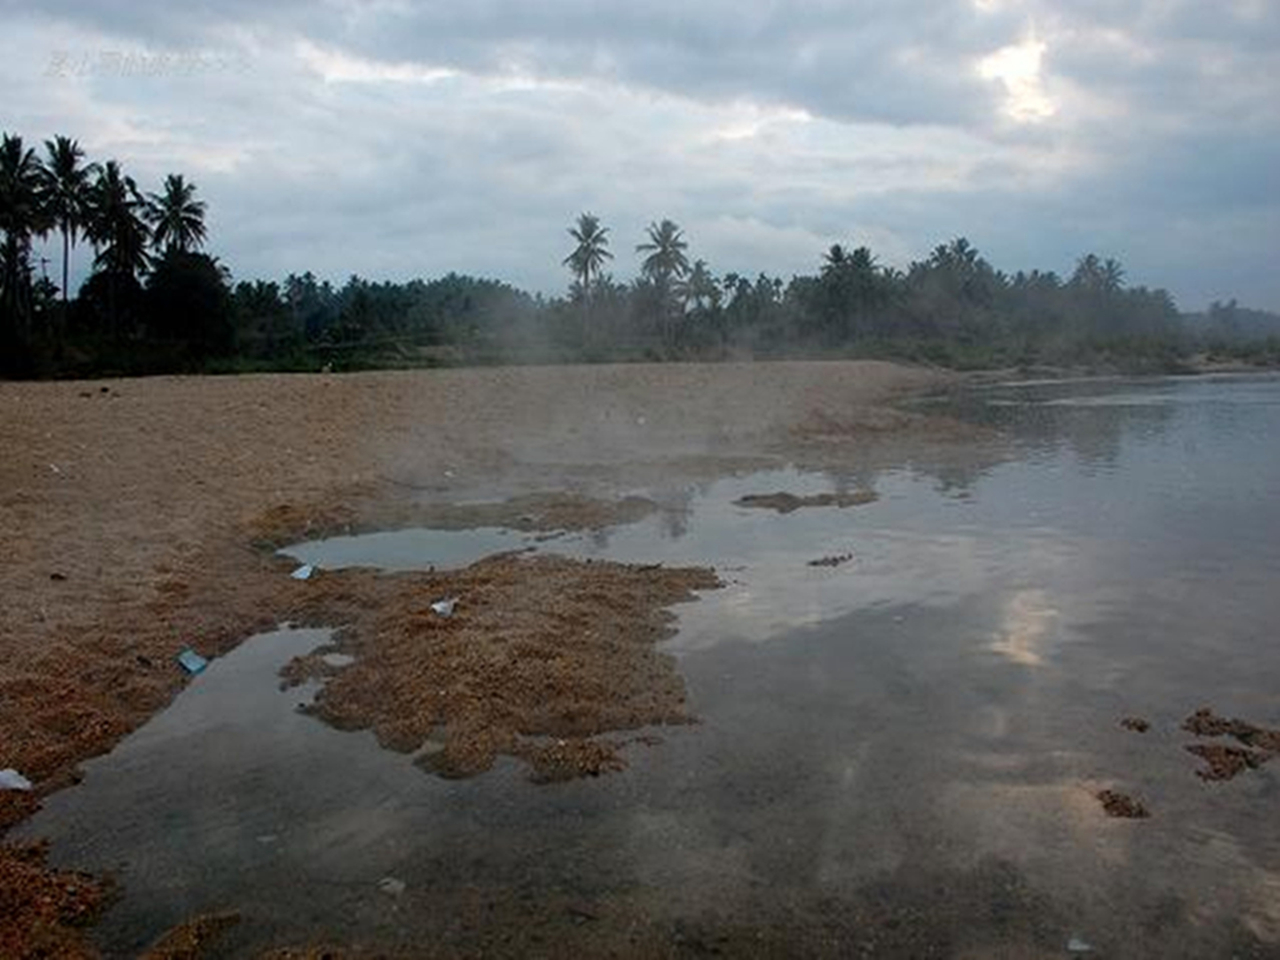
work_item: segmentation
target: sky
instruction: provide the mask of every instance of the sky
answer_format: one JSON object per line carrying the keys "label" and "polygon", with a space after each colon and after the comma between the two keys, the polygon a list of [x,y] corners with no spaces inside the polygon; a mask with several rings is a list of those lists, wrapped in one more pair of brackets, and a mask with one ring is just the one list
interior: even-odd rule
{"label": "sky", "polygon": [[339,283],[352,274],[394,281],[461,271],[555,296],[567,288],[568,228],[581,211],[594,212],[610,229],[616,279],[635,276],[646,224],[671,217],[714,273],[814,273],[830,244],[869,245],[882,264],[902,268],[955,236],[966,236],[997,268],[1069,271],[1086,251],[1120,259],[1131,283],[1168,288],[1185,311],[1235,296],[1245,305],[1280,311],[1280,3],[1275,0],[808,0],[650,0],[622,4],[604,0],[342,0],[176,4],[169,0],[0,0],[0,128],[36,144],[58,133],[77,138],[93,159],[118,158],[144,190],[158,191],[167,172],[183,172],[208,203],[209,249],[240,279],[278,279],[308,270]]}

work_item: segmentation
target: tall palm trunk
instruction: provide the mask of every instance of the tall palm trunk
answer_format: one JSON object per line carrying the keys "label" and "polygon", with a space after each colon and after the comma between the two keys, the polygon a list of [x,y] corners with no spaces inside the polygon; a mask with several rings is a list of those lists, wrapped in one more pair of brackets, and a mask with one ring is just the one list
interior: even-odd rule
{"label": "tall palm trunk", "polygon": [[64,224],[62,228],[63,244],[62,273],[62,296],[64,313],[67,307],[68,297],[69,252],[69,232],[68,227]]}
{"label": "tall palm trunk", "polygon": [[60,352],[65,339],[69,321],[68,313],[69,255],[69,230],[65,221],[62,227],[63,243],[62,274],[62,307],[55,331],[55,344]]}
{"label": "tall palm trunk", "polygon": [[587,348],[591,325],[591,300],[590,277],[590,264],[584,266],[583,275],[583,301],[582,340],[583,350]]}

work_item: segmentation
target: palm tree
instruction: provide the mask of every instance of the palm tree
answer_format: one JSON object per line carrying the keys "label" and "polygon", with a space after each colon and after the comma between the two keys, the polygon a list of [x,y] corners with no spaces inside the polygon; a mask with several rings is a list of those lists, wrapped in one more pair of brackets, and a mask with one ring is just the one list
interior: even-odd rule
{"label": "palm tree", "polygon": [[569,228],[568,232],[576,242],[576,248],[561,262],[571,269],[579,281],[583,296],[589,298],[592,274],[598,276],[606,259],[612,259],[612,254],[607,248],[607,240],[608,228],[601,226],[598,217],[585,211],[579,216],[576,226]]}
{"label": "palm tree", "polygon": [[842,245],[838,243],[832,245],[824,255],[824,260],[822,271],[825,275],[832,271],[836,271],[840,270],[847,260],[847,253]]}
{"label": "palm tree", "polygon": [[608,228],[601,226],[598,217],[585,211],[578,218],[576,226],[569,228],[568,232],[576,242],[576,246],[562,263],[570,268],[578,279],[579,289],[582,300],[582,338],[584,345],[589,337],[592,296],[592,275],[599,281],[600,272],[605,261],[613,256],[607,248]]}
{"label": "palm tree", "polygon": [[87,234],[100,250],[95,260],[95,267],[120,276],[134,276],[146,269],[150,261],[147,250],[150,239],[150,231],[144,218],[147,206],[132,177],[123,174],[116,160],[110,160],[99,170],[89,194]]}
{"label": "palm tree", "polygon": [[90,178],[98,172],[95,164],[83,166],[80,161],[86,156],[77,141],[64,136],[58,136],[44,143],[47,159],[43,169],[43,185],[49,216],[62,235],[63,243],[62,274],[62,297],[64,317],[69,294],[69,249],[75,245],[78,235],[85,226]]}
{"label": "palm tree", "polygon": [[42,167],[33,149],[25,148],[21,136],[4,134],[0,144],[0,231],[5,235],[0,250],[0,304],[16,324],[23,325],[30,317],[30,294],[31,290],[29,256],[32,236],[45,234],[50,227],[42,191]]}
{"label": "palm tree", "polygon": [[663,219],[659,224],[651,223],[647,229],[648,242],[637,245],[636,251],[649,253],[641,265],[642,274],[659,283],[665,288],[673,278],[685,276],[690,268],[685,252],[688,246],[678,225],[669,219]]}
{"label": "palm tree", "polygon": [[204,202],[195,199],[195,185],[187,182],[181,174],[171,174],[166,178],[164,194],[150,194],[145,211],[146,218],[153,226],[152,241],[155,247],[165,253],[184,252],[198,248],[203,244],[206,234],[204,219],[206,206]]}
{"label": "palm tree", "polygon": [[141,195],[133,178],[123,174],[117,162],[111,159],[99,171],[89,193],[86,234],[98,250],[93,266],[106,275],[110,321],[117,335],[120,331],[120,297],[122,290],[135,287],[137,274],[147,269],[150,259],[147,250],[150,240],[150,231],[145,220],[146,202]]}
{"label": "palm tree", "polygon": [[678,281],[675,286],[677,296],[685,303],[692,303],[695,310],[699,309],[706,303],[714,307],[719,300],[720,292],[718,283],[709,271],[705,260],[699,259],[694,262],[687,276]]}
{"label": "palm tree", "polygon": [[637,246],[635,251],[649,253],[641,265],[642,275],[654,284],[658,300],[663,340],[669,349],[673,344],[673,314],[677,305],[672,302],[673,280],[683,277],[689,272],[689,264],[685,252],[688,246],[678,225],[669,219],[664,219],[659,223],[651,223],[647,229],[648,241]]}
{"label": "palm tree", "polygon": [[1124,287],[1125,270],[1118,260],[1109,257],[1102,264],[1102,279],[1103,288],[1109,293],[1116,293]]}

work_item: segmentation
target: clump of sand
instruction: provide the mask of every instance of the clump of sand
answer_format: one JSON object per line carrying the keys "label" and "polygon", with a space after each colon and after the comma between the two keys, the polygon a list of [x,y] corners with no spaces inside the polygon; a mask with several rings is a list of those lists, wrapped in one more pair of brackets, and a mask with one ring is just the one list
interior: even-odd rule
{"label": "clump of sand", "polygon": [[0,845],[0,957],[19,959],[43,957],[78,960],[97,956],[82,930],[100,914],[108,893],[102,883],[85,874],[51,870],[46,866],[47,844]]}
{"label": "clump of sand", "polygon": [[[674,617],[667,608],[720,585],[713,571],[700,568],[669,568],[509,554],[493,557],[451,574],[374,574],[359,571],[327,573],[316,582],[308,620],[346,623],[335,649],[356,659],[337,671],[323,660],[328,648],[291,662],[283,672],[288,683],[316,677],[325,682],[309,711],[341,729],[371,729],[386,748],[420,754],[419,764],[446,777],[470,776],[488,769],[500,753],[528,761],[537,781],[603,773],[622,767],[621,744],[599,735],[654,725],[689,723],[684,686],[672,658],[655,647],[674,632]],[[444,595],[459,597],[451,616],[440,616],[430,604]]]}
{"label": "clump of sand", "polygon": [[226,931],[240,922],[241,916],[235,912],[215,914],[205,914],[194,917],[169,930],[142,954],[140,960],[199,960],[207,955],[217,941]]}

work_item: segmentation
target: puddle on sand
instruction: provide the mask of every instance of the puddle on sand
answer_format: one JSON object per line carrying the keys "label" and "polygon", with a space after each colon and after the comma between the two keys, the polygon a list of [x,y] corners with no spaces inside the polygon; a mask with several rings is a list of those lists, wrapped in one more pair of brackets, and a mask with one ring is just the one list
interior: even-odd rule
{"label": "puddle on sand", "polygon": [[[113,955],[130,955],[141,940],[198,911],[241,909],[246,921],[228,939],[228,955],[319,939],[490,953],[605,952],[643,946],[745,953],[774,936],[791,953],[1062,955],[1074,934],[1114,957],[1274,956],[1280,941],[1280,838],[1270,826],[1278,785],[1275,764],[1219,786],[1199,783],[1177,723],[1203,703],[1272,727],[1280,652],[1270,641],[1280,609],[1272,574],[1280,565],[1280,450],[1257,441],[1280,428],[1279,415],[1252,381],[1235,407],[1229,385],[1161,384],[1179,403],[1049,405],[1071,387],[992,393],[983,416],[1011,426],[1020,456],[943,475],[905,468],[872,476],[772,472],[651,494],[664,510],[637,524],[535,544],[538,549],[643,562],[714,564],[734,584],[677,609],[682,633],[673,641],[701,726],[660,731],[664,744],[628,750],[629,769],[601,779],[536,788],[509,762],[473,781],[439,781],[361,733],[341,733],[293,710],[305,692],[277,690],[276,666],[324,641],[323,632],[286,631],[250,641],[195,680],[170,709],[87,769],[83,786],[55,796],[22,832],[53,837],[57,862],[119,871],[126,892],[97,935]],[[873,486],[877,503],[776,514],[733,506],[743,493],[815,493]],[[387,564],[395,537],[412,543],[405,566],[440,564],[430,532],[347,539],[343,563]],[[1153,811],[1148,821],[1109,820],[1093,795],[1106,787],[1136,795]],[[1153,723],[1141,737],[1119,728],[1118,718],[1136,712]],[[808,560],[850,552],[854,559],[835,568],[810,568]],[[298,559],[335,566],[318,543]]]}
{"label": "puddle on sand", "polygon": [[[319,568],[366,567],[402,570],[459,567],[496,551],[515,549],[631,563],[715,567],[727,586],[703,596],[700,602],[676,607],[681,630],[668,649],[681,652],[733,641],[765,641],[793,629],[867,607],[909,603],[944,604],[978,591],[994,578],[1031,579],[1063,561],[1073,548],[1060,531],[1029,525],[994,536],[965,522],[957,512],[961,499],[935,495],[936,480],[904,470],[883,472],[873,479],[879,500],[856,506],[803,508],[787,514],[737,505],[742,496],[781,491],[802,495],[865,490],[871,478],[836,478],[787,468],[722,479],[667,491],[644,490],[660,509],[638,522],[587,532],[565,532],[551,537],[491,528],[464,531],[409,529],[302,543],[282,552]],[[814,566],[811,561],[848,554],[849,560],[834,566]]]}

